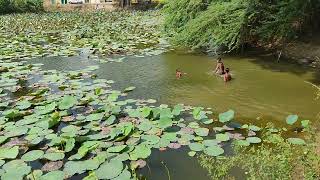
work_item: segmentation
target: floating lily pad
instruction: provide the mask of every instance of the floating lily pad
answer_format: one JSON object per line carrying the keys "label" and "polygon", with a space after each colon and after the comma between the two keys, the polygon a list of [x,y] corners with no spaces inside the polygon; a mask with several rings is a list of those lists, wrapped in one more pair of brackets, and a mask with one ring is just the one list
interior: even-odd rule
{"label": "floating lily pad", "polygon": [[230,137],[226,134],[216,134],[216,139],[220,141],[229,141],[230,139]]}
{"label": "floating lily pad", "polygon": [[94,172],[97,177],[97,178],[102,179],[111,179],[116,177],[120,175],[123,170],[123,163],[119,161],[109,161],[111,162],[106,162],[104,163],[96,170]]}
{"label": "floating lily pad", "polygon": [[203,151],[205,147],[203,144],[199,143],[191,143],[190,142],[189,147],[192,151]]}
{"label": "floating lily pad", "polygon": [[305,128],[309,127],[310,121],[308,120],[303,120],[301,121],[301,125],[304,129]]}
{"label": "floating lily pad", "polygon": [[32,161],[36,160],[40,158],[44,155],[44,152],[40,150],[34,150],[29,152],[28,152],[21,157],[22,160],[27,161]]}
{"label": "floating lily pad", "polygon": [[151,154],[151,149],[148,147],[144,145],[138,145],[138,147],[137,145],[133,151],[129,153],[130,157],[131,160],[144,159],[150,156]]}
{"label": "floating lily pad", "polygon": [[26,163],[21,160],[13,160],[4,164],[2,168],[5,172],[1,175],[1,179],[4,180],[14,180],[21,179],[31,171],[31,167],[29,167]]}
{"label": "floating lily pad", "polygon": [[287,124],[292,125],[298,120],[298,116],[296,115],[289,115],[286,119]]}
{"label": "floating lily pad", "polygon": [[131,86],[127,88],[123,91],[125,92],[129,92],[134,90],[135,89],[137,88],[135,87]]}
{"label": "floating lily pad", "polygon": [[140,139],[144,140],[144,142],[151,145],[159,143],[160,139],[161,138],[155,135],[144,135],[140,137],[142,138]]}
{"label": "floating lily pad", "polygon": [[194,157],[196,154],[196,152],[194,151],[189,151],[188,154],[190,157]]}
{"label": "floating lily pad", "polygon": [[197,128],[199,129],[195,129],[195,133],[199,136],[208,136],[209,132],[209,129],[207,128]]}
{"label": "floating lily pad", "polygon": [[210,156],[218,156],[223,154],[224,152],[224,151],[221,147],[217,146],[211,146],[209,147],[208,147],[204,149],[204,153]]}
{"label": "floating lily pad", "polygon": [[158,125],[159,127],[164,129],[168,127],[171,127],[173,123],[172,119],[168,118],[162,118],[158,121]]}
{"label": "floating lily pad", "polygon": [[68,109],[74,106],[77,102],[77,98],[76,98],[72,96],[64,96],[60,102],[58,103],[59,109],[63,110]]}
{"label": "floating lily pad", "polygon": [[63,180],[64,178],[64,172],[62,171],[52,171],[50,172],[49,172],[46,174],[40,177],[40,180]]}
{"label": "floating lily pad", "polygon": [[205,146],[217,146],[220,141],[214,139],[212,140],[204,140],[203,143]]}
{"label": "floating lily pad", "polygon": [[0,150],[0,159],[15,159],[17,156],[19,152],[19,147],[17,146],[12,147],[11,148],[9,147],[5,148],[1,147]]}
{"label": "floating lily pad", "polygon": [[299,138],[288,138],[288,142],[292,144],[298,145],[302,145],[306,144],[304,140]]}
{"label": "floating lily pad", "polygon": [[249,142],[246,140],[239,140],[235,141],[235,144],[241,146],[250,146],[250,142]]}
{"label": "floating lily pad", "polygon": [[233,120],[235,112],[233,110],[229,110],[229,111],[222,113],[219,114],[219,121],[223,123]]}
{"label": "floating lily pad", "polygon": [[245,140],[248,141],[250,143],[256,144],[257,143],[261,143],[262,140],[260,138],[256,137],[249,137]]}
{"label": "floating lily pad", "polygon": [[124,150],[127,146],[128,145],[118,145],[120,146],[116,146],[108,148],[107,152],[112,153],[118,153]]}
{"label": "floating lily pad", "polygon": [[47,153],[43,155],[43,158],[47,159],[51,161],[53,161],[62,160],[65,156],[65,154],[61,152],[49,152],[51,153]]}

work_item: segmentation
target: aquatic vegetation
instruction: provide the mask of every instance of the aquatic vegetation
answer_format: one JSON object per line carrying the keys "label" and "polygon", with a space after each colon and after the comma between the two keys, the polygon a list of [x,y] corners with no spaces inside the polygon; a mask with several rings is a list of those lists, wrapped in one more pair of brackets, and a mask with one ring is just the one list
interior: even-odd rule
{"label": "aquatic vegetation", "polygon": [[[139,12],[130,12],[123,11],[119,12],[75,12],[65,13],[59,12],[55,13],[25,14],[15,14],[0,16],[0,59],[25,59],[50,56],[69,56],[80,55],[94,58],[96,56],[106,56],[110,59],[109,55],[156,55],[165,51],[168,44],[160,37],[160,33],[158,29],[161,17],[157,11]],[[121,61],[120,57],[112,61]],[[102,62],[107,60],[98,60]]]}
{"label": "aquatic vegetation", "polygon": [[[190,150],[186,155],[197,157],[204,154],[211,157],[223,158],[225,153],[224,145],[229,142],[245,147],[251,144],[259,145],[274,139],[257,136],[255,132],[263,131],[270,128],[259,127],[252,124],[232,127],[228,124],[234,120],[235,112],[230,110],[215,117],[212,112],[202,107],[192,107],[179,104],[173,107],[164,104],[155,106],[156,101],[152,99],[147,100],[126,98],[127,93],[134,91],[135,87],[131,86],[121,91],[111,89],[112,80],[92,78],[93,71],[99,68],[98,66],[90,66],[78,71],[62,72],[54,70],[41,70],[41,64],[28,65],[21,62],[7,62],[1,61],[0,66],[7,71],[1,72],[0,86],[1,90],[1,101],[6,103],[1,107],[0,124],[1,131],[0,142],[0,161],[3,166],[0,172],[1,179],[22,179],[26,177],[42,179],[46,178],[61,179],[79,175],[86,177],[85,179],[131,179],[136,177],[136,169],[145,166],[145,160],[150,157],[154,149],[173,150],[188,146]],[[289,137],[286,142],[299,146],[307,144],[301,137]],[[298,116],[292,115],[287,118],[290,123],[299,121]],[[302,120],[301,125],[306,128],[309,124],[308,120]],[[32,166],[33,161],[39,163],[37,167]],[[17,167],[22,170],[15,174]],[[273,128],[272,132],[280,130]]]}
{"label": "aquatic vegetation", "polygon": [[[232,179],[236,177],[242,177],[242,179],[291,179],[295,178],[300,179],[319,179],[320,175],[319,167],[320,161],[320,157],[316,150],[316,145],[313,140],[312,137],[307,144],[302,139],[294,138],[289,138],[287,142],[281,135],[281,132],[275,133],[271,130],[273,126],[269,125],[269,130],[264,131],[262,136],[264,141],[258,146],[247,147],[240,144],[233,143],[234,151],[231,156],[226,156],[222,158],[215,158],[203,154],[199,156],[199,162],[208,172],[212,179]],[[237,170],[237,175],[231,172]],[[295,141],[294,145],[290,144]],[[305,144],[302,147],[301,144]]]}

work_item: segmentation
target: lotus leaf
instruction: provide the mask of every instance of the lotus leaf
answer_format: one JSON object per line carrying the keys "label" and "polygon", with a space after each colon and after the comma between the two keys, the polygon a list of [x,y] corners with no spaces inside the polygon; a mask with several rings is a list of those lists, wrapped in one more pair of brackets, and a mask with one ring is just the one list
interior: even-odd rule
{"label": "lotus leaf", "polygon": [[216,134],[216,139],[220,141],[229,141],[230,139],[230,137],[226,134]]}
{"label": "lotus leaf", "polygon": [[91,114],[86,117],[86,121],[97,121],[102,119],[104,115],[104,113],[94,113],[96,114]]}
{"label": "lotus leaf", "polygon": [[64,172],[62,171],[52,171],[50,172],[49,172],[46,174],[40,177],[40,180],[63,180],[64,178]]}
{"label": "lotus leaf", "polygon": [[127,146],[128,145],[118,145],[120,146],[115,146],[108,148],[107,152],[112,153],[119,153],[124,150]]}
{"label": "lotus leaf", "polygon": [[75,145],[75,139],[73,138],[67,138],[65,141],[65,147],[64,151],[67,152],[68,152],[72,151]]}
{"label": "lotus leaf", "polygon": [[256,137],[248,137],[246,140],[250,143],[260,143],[262,140],[260,138]]}
{"label": "lotus leaf", "polygon": [[246,140],[239,140],[235,141],[235,144],[241,146],[250,146],[250,142],[249,142]]}
{"label": "lotus leaf", "polygon": [[47,153],[43,155],[43,158],[47,159],[51,161],[53,161],[62,160],[65,156],[65,154],[61,152],[49,152],[51,153]]}
{"label": "lotus leaf", "polygon": [[304,140],[299,138],[288,138],[288,142],[292,144],[298,145],[302,145],[306,144]]}
{"label": "lotus leaf", "polygon": [[174,124],[173,123],[172,119],[168,118],[161,118],[158,122],[158,126],[163,129],[170,127]]}
{"label": "lotus leaf", "polygon": [[213,119],[203,119],[200,121],[204,124],[208,125],[213,123]]}
{"label": "lotus leaf", "polygon": [[249,130],[254,131],[260,131],[262,129],[259,127],[254,125],[250,125],[249,128]]}
{"label": "lotus leaf", "polygon": [[177,141],[178,140],[177,135],[178,134],[171,132],[173,133],[164,133],[161,137],[162,139],[166,139],[170,141],[171,142]]}
{"label": "lotus leaf", "polygon": [[199,129],[195,129],[195,133],[199,136],[208,136],[209,132],[209,129],[207,128],[197,128]]}
{"label": "lotus leaf", "polygon": [[138,147],[137,145],[133,151],[129,153],[130,156],[130,160],[133,160],[144,159],[150,156],[151,154],[151,149],[148,147],[144,145],[138,145]]}
{"label": "lotus leaf", "polygon": [[224,153],[224,151],[221,147],[217,146],[212,146],[208,147],[204,149],[204,153],[210,156],[218,156]]}
{"label": "lotus leaf", "polygon": [[105,121],[106,126],[107,125],[111,125],[115,122],[116,118],[116,116],[112,115]]}
{"label": "lotus leaf", "polygon": [[4,164],[2,168],[5,172],[5,173],[1,175],[1,179],[4,180],[17,180],[21,179],[22,180],[25,175],[29,174],[30,170],[31,172],[31,167],[29,167],[26,163],[21,160],[13,160]]}
{"label": "lotus leaf", "polygon": [[77,104],[77,98],[73,96],[65,96],[59,101],[58,106],[60,110],[70,109],[72,107],[76,104]]}
{"label": "lotus leaf", "polygon": [[32,104],[28,101],[26,100],[22,101],[21,101],[17,103],[18,107],[17,108],[21,110],[28,109],[30,107],[31,107]]}
{"label": "lotus leaf", "polygon": [[147,121],[144,121],[137,126],[140,130],[145,131],[146,131],[150,130],[153,126],[154,125],[150,122],[152,121],[145,120]]}
{"label": "lotus leaf", "polygon": [[205,147],[204,146],[203,144],[199,143],[191,143],[190,142],[189,147],[192,151],[203,151]]}
{"label": "lotus leaf", "polygon": [[27,161],[34,161],[40,158],[44,155],[44,152],[40,150],[32,150],[34,151],[30,151],[25,154],[21,157],[22,160]]}
{"label": "lotus leaf", "polygon": [[179,104],[175,106],[174,107],[172,111],[172,114],[175,116],[181,115],[180,114],[183,109],[183,106],[180,104]]}
{"label": "lotus leaf", "polygon": [[220,141],[213,139],[215,140],[204,140],[203,143],[205,146],[217,146]]}
{"label": "lotus leaf", "polygon": [[109,161],[111,162],[106,162],[101,165],[98,169],[94,171],[95,175],[99,178],[97,179],[110,179],[114,178],[118,176],[122,173],[123,169],[123,165],[121,161]]}
{"label": "lotus leaf", "polygon": [[196,154],[196,152],[194,151],[189,151],[188,154],[190,157],[194,157]]}
{"label": "lotus leaf", "polygon": [[206,113],[205,111],[201,111],[204,109],[201,107],[196,107],[195,109],[194,107],[193,113],[192,111],[193,116],[196,120],[200,120],[205,119],[207,118]]}
{"label": "lotus leaf", "polygon": [[160,119],[168,119],[173,118],[173,115],[170,108],[161,108],[160,111]]}
{"label": "lotus leaf", "polygon": [[301,124],[303,128],[308,128],[309,126],[310,121],[308,120],[303,120],[302,119]]}
{"label": "lotus leaf", "polygon": [[286,119],[286,123],[290,125],[292,125],[298,120],[298,116],[296,115],[289,115]]}
{"label": "lotus leaf", "polygon": [[140,137],[142,138],[140,139],[144,140],[145,143],[151,145],[153,145],[159,143],[160,139],[158,136],[154,135],[144,135]]}
{"label": "lotus leaf", "polygon": [[219,121],[223,123],[228,122],[232,120],[233,120],[235,112],[233,110],[229,110],[229,111],[222,113],[219,114]]}
{"label": "lotus leaf", "polygon": [[12,147],[10,148],[11,147],[3,148],[5,147],[0,147],[0,159],[15,159],[17,156],[19,152],[19,147],[17,146]]}
{"label": "lotus leaf", "polygon": [[135,89],[137,88],[135,87],[131,86],[127,88],[123,91],[125,92],[129,92],[134,90]]}

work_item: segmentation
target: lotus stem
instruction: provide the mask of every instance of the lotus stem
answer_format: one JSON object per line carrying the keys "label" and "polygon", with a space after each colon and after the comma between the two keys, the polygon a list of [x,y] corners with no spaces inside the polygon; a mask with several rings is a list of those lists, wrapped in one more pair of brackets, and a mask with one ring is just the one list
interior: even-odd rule
{"label": "lotus stem", "polygon": [[165,168],[167,172],[168,178],[168,180],[171,180],[170,172],[168,168],[162,160],[161,162]]}

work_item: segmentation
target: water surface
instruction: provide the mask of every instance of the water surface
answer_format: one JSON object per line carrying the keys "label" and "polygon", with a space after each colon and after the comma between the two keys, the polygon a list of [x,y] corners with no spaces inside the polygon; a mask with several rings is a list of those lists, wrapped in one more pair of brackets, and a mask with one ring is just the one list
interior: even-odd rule
{"label": "water surface", "polygon": [[[181,55],[169,53],[164,55],[148,57],[128,57],[121,63],[106,63],[102,64],[83,57],[62,58],[60,57],[38,60],[45,64],[43,68],[47,69],[70,70],[83,68],[89,65],[99,65],[100,69],[95,72],[99,78],[111,79],[117,81],[114,85],[114,89],[123,89],[129,86],[134,86],[138,88],[130,94],[131,97],[138,98],[152,98],[157,100],[161,103],[165,103],[171,105],[179,103],[196,106],[210,107],[217,113],[231,109],[235,109],[239,121],[249,121],[257,124],[272,121],[281,125],[288,114],[296,114],[305,119],[316,120],[319,112],[320,102],[315,100],[316,94],[316,89],[306,82],[319,82],[319,73],[312,69],[299,65],[286,62],[277,63],[271,58],[255,58],[227,57],[223,58],[226,67],[230,68],[233,75],[233,80],[228,83],[224,83],[221,77],[214,75],[212,72],[215,66],[216,57],[189,55]],[[175,77],[175,70],[177,67],[188,74],[178,80]]]}
{"label": "water surface", "polygon": [[[90,65],[99,65],[100,69],[94,72],[101,78],[117,81],[112,88],[121,90],[129,86],[138,87],[128,95],[133,98],[157,99],[159,103],[173,104],[183,103],[188,105],[210,107],[216,114],[233,108],[236,112],[237,120],[243,123],[251,122],[257,125],[262,125],[270,121],[280,126],[285,126],[285,117],[291,114],[298,114],[302,119],[318,120],[320,101],[315,99],[316,89],[306,82],[319,82],[319,72],[309,68],[286,62],[277,63],[271,58],[243,57],[223,57],[225,66],[230,68],[234,79],[228,83],[224,83],[221,77],[215,75],[211,72],[215,66],[216,57],[212,57],[196,55],[185,55],[173,53],[168,53],[163,55],[148,57],[126,57],[122,63],[100,63],[84,56],[66,58],[60,57],[47,58],[31,61],[44,64],[43,69],[72,70],[78,70]],[[148,179],[159,180],[168,179],[168,168],[171,179],[182,179],[187,180],[202,179],[209,179],[205,170],[201,168],[196,158],[187,156],[188,148],[183,148],[178,150],[171,150],[163,152],[154,149],[152,155],[148,160],[148,168],[144,168],[140,173]],[[178,80],[175,77],[175,71],[177,67],[188,74]],[[232,174],[242,180],[243,175],[236,169]],[[230,147],[225,150],[230,152]]]}

